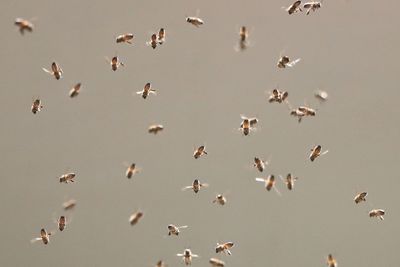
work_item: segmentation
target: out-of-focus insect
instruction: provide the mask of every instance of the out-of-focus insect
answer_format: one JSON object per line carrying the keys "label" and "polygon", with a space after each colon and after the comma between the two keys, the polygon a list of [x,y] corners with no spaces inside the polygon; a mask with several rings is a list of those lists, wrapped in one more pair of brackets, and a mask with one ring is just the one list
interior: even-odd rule
{"label": "out-of-focus insect", "polygon": [[204,21],[198,17],[187,17],[186,20],[189,24],[190,23],[195,26],[198,27],[204,24]]}
{"label": "out-of-focus insect", "polygon": [[130,179],[132,177],[141,170],[137,167],[135,163],[131,163],[133,164],[129,165],[126,171],[126,177]]}
{"label": "out-of-focus insect", "polygon": [[277,66],[279,68],[293,67],[296,64],[301,60],[300,58],[296,59],[292,61],[291,62],[288,56],[281,56],[278,61]]}
{"label": "out-of-focus insect", "polygon": [[76,200],[72,199],[71,199],[67,201],[62,204],[63,207],[65,211],[73,209],[77,204]]}
{"label": "out-of-focus insect", "polygon": [[148,131],[150,133],[157,134],[158,132],[163,130],[164,129],[163,125],[159,124],[157,125],[153,125],[149,126]]}
{"label": "out-of-focus insect", "polygon": [[129,221],[132,226],[138,223],[138,222],[144,215],[144,213],[140,211],[134,213],[130,216]]}
{"label": "out-of-focus insect", "polygon": [[189,227],[185,225],[186,226],[180,226],[178,227],[172,224],[170,224],[166,227],[168,227],[168,232],[169,230],[168,235],[171,236],[169,235],[174,235],[178,236],[180,232],[180,229],[183,229]]}
{"label": "out-of-focus insect", "polygon": [[184,187],[184,188],[181,189],[184,190],[191,189],[196,193],[198,193],[202,187],[208,187],[209,185],[205,183],[201,183],[198,179],[195,179],[192,184],[192,185]]}
{"label": "out-of-focus insect", "polygon": [[328,93],[325,91],[319,90],[315,92],[314,95],[318,100],[322,101],[322,102],[327,100],[328,98]]}
{"label": "out-of-focus insect", "polygon": [[226,197],[221,194],[217,194],[214,200],[213,199],[213,203],[218,203],[220,205],[225,205],[227,201]]}
{"label": "out-of-focus insect", "polygon": [[328,267],[335,267],[337,266],[337,262],[336,261],[330,253],[327,258],[327,263]]}
{"label": "out-of-focus insect", "polygon": [[119,56],[115,56],[110,60],[109,58],[105,57],[105,58],[110,65],[111,65],[111,69],[114,71],[115,71],[121,66],[125,66],[123,62],[117,57]]}
{"label": "out-of-focus insect", "polygon": [[55,62],[54,61],[51,65],[51,71],[45,68],[42,68],[45,72],[51,75],[53,75],[58,81],[61,77],[62,79],[62,74],[63,72],[59,65]]}
{"label": "out-of-focus insect", "polygon": [[272,174],[265,178],[256,178],[254,179],[258,182],[263,182],[267,191],[269,191],[273,188],[277,193],[279,195],[281,195],[277,188],[276,189],[275,182],[276,184],[275,176]]}
{"label": "out-of-focus insect", "polygon": [[246,137],[250,132],[251,131],[256,130],[255,126],[258,122],[258,119],[254,117],[255,118],[249,118],[243,115],[240,115],[242,120],[239,130],[241,130]]}
{"label": "out-of-focus insect", "polygon": [[288,190],[292,190],[294,187],[294,183],[297,179],[298,181],[298,177],[293,177],[290,172],[288,175],[287,173],[286,179],[282,179],[284,178],[281,176],[280,176],[282,180],[283,180],[286,185],[288,189]]}
{"label": "out-of-focus insect", "polygon": [[38,241],[42,241],[46,246],[50,241],[50,235],[54,234],[50,232],[47,232],[43,227],[40,232],[40,237],[32,239],[31,241],[32,243]]}
{"label": "out-of-focus insect", "polygon": [[162,45],[165,41],[166,36],[166,32],[164,28],[162,28],[159,30],[158,37],[158,44]]}
{"label": "out-of-focus insect", "polygon": [[34,24],[29,21],[21,18],[16,18],[14,24],[19,27],[19,30],[22,35],[27,31],[32,32],[34,28]]}
{"label": "out-of-focus insect", "polygon": [[225,266],[225,262],[221,260],[214,258],[210,258],[209,263],[212,265],[210,266],[217,267],[223,267]]}
{"label": "out-of-focus insect", "polygon": [[176,254],[177,256],[182,257],[183,261],[184,261],[185,265],[191,265],[192,259],[192,258],[196,257],[200,257],[198,255],[192,254],[191,250],[189,249],[185,249],[183,253],[181,254]]}
{"label": "out-of-focus insect", "polygon": [[298,109],[299,111],[304,113],[307,116],[315,116],[316,114],[316,110],[313,109],[305,106],[302,106],[298,107]]}
{"label": "out-of-focus insect", "polygon": [[31,110],[33,114],[37,114],[35,113],[40,112],[43,107],[41,103],[41,100],[39,99],[35,99],[31,107]]}
{"label": "out-of-focus insect", "polygon": [[264,172],[262,171],[266,168],[264,167],[269,164],[268,161],[265,161],[257,157],[254,158],[254,162],[253,166],[258,169],[259,172]]}
{"label": "out-of-focus insect", "polygon": [[376,217],[380,219],[380,220],[384,220],[385,211],[382,209],[374,209],[369,212],[369,217]]}
{"label": "out-of-focus insect", "polygon": [[239,48],[241,51],[245,50],[248,46],[248,37],[249,33],[247,27],[245,26],[241,26],[239,32]]}
{"label": "out-of-focus insect", "polygon": [[364,192],[357,194],[354,198],[355,203],[357,204],[361,202],[366,201],[366,197],[368,193],[367,192]]}
{"label": "out-of-focus insect", "polygon": [[233,247],[234,245],[234,243],[232,242],[228,242],[221,244],[217,243],[217,245],[215,249],[216,253],[224,252],[225,253],[229,255],[232,255],[231,251],[229,249]]}
{"label": "out-of-focus insect", "polygon": [[157,38],[157,34],[155,33],[151,35],[151,37],[150,41],[147,42],[147,45],[151,46],[154,50],[156,48],[158,43]]}
{"label": "out-of-focus insect", "polygon": [[322,3],[317,1],[310,1],[312,2],[308,2],[304,3],[303,8],[306,9],[307,9],[306,15],[309,15],[310,11],[314,11],[313,12],[322,7]]}
{"label": "out-of-focus insect", "polygon": [[131,40],[132,41],[134,37],[135,36],[131,33],[125,33],[127,34],[123,34],[116,37],[116,43],[125,43],[132,44]]}
{"label": "out-of-focus insect", "polygon": [[57,220],[58,228],[61,232],[62,231],[65,229],[67,223],[66,218],[65,216],[59,216],[61,217]]}
{"label": "out-of-focus insect", "polygon": [[292,109],[290,113],[290,115],[294,116],[298,118],[298,122],[300,123],[302,119],[302,118],[306,116],[306,114],[298,109]]}
{"label": "out-of-focus insect", "polygon": [[167,265],[161,260],[159,260],[155,266],[156,267],[166,267]]}
{"label": "out-of-focus insect", "polygon": [[290,15],[294,13],[299,11],[301,12],[302,10],[300,4],[301,6],[301,1],[299,0],[300,1],[295,1],[293,4],[286,8],[285,9],[289,14]]}
{"label": "out-of-focus insect", "polygon": [[59,179],[60,183],[64,183],[75,182],[74,177],[75,179],[76,174],[74,173],[66,173],[68,174],[64,174],[59,177]]}
{"label": "out-of-focus insect", "polygon": [[208,155],[207,151],[205,149],[205,145],[202,145],[200,146],[195,150],[193,155],[195,159],[197,159],[202,156],[204,155]]}
{"label": "out-of-focus insect", "polygon": [[69,92],[69,96],[72,98],[76,97],[79,94],[81,86],[81,83],[77,83]]}
{"label": "out-of-focus insect", "polygon": [[143,90],[141,91],[136,92],[136,94],[141,95],[143,99],[145,99],[151,94],[157,95],[156,94],[156,90],[151,88],[151,83],[146,83]]}
{"label": "out-of-focus insect", "polygon": [[288,92],[284,91],[280,91],[279,89],[275,88],[275,90],[274,88],[270,94],[268,99],[269,103],[278,102],[276,103],[281,103],[285,101],[288,96]]}
{"label": "out-of-focus insect", "polygon": [[317,145],[311,149],[311,153],[310,153],[309,157],[312,162],[318,157],[326,154],[327,152],[328,154],[328,150],[325,151],[321,153],[321,147],[322,149],[321,145]]}

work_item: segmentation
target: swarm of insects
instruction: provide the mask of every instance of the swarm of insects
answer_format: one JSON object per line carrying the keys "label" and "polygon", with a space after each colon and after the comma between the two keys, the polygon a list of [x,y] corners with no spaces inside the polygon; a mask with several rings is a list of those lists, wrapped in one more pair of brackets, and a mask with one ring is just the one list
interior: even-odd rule
{"label": "swarm of insects", "polygon": [[68,174],[64,174],[59,177],[60,184],[61,183],[66,183],[66,184],[70,182],[75,182],[74,177],[75,179],[76,174],[74,173],[66,173]]}
{"label": "swarm of insects", "polygon": [[368,193],[367,192],[364,192],[357,194],[354,198],[355,203],[357,204],[361,202],[366,201],[366,197]]}
{"label": "swarm of insects", "polygon": [[137,164],[133,163],[127,168],[126,172],[126,176],[128,179],[132,178],[135,174],[139,172],[141,170],[135,165]]}
{"label": "swarm of insects", "polygon": [[152,94],[156,95],[156,90],[152,88],[151,87],[151,83],[146,83],[142,91],[135,92],[137,93],[135,94],[141,95],[143,99],[145,99],[150,95],[148,94]]}
{"label": "swarm of insects", "polygon": [[255,131],[256,130],[255,126],[258,122],[258,119],[254,117],[255,118],[249,118],[243,115],[241,115],[242,122],[241,123],[239,130],[242,131],[243,135],[247,136],[251,131]]}
{"label": "swarm of insects", "polygon": [[263,172],[265,168],[266,165],[268,165],[268,162],[261,159],[257,157],[254,158],[254,162],[253,166],[260,172]]}
{"label": "swarm of insects", "polygon": [[81,83],[77,83],[69,92],[69,96],[72,98],[76,97],[79,94],[81,86]]}
{"label": "swarm of insects", "polygon": [[209,263],[210,263],[212,267],[223,267],[225,266],[225,262],[221,260],[214,258],[210,258]]}
{"label": "swarm of insects", "polygon": [[381,219],[379,220],[384,220],[385,211],[382,209],[374,209],[369,212],[369,217],[372,217],[370,218],[375,217]]}
{"label": "swarm of insects", "polygon": [[[292,190],[294,187],[294,182],[299,178],[297,177],[293,177],[290,172],[288,175],[287,173],[286,180],[285,178],[284,182],[286,185],[288,189],[288,190]],[[282,180],[284,179],[280,176]]]}
{"label": "swarm of insects", "polygon": [[130,216],[129,221],[132,226],[137,224],[139,221],[144,215],[144,213],[140,211],[134,213]]}
{"label": "swarm of insects", "polygon": [[184,187],[182,190],[192,189],[195,193],[198,193],[202,187],[208,187],[209,185],[205,183],[201,183],[198,179],[195,179],[192,184],[192,185]]}
{"label": "swarm of insects", "polygon": [[217,243],[217,245],[215,249],[216,253],[224,252],[225,253],[229,255],[231,255],[231,251],[228,249],[231,249],[234,245],[234,243],[232,242],[228,242],[221,244]]}
{"label": "swarm of insects", "polygon": [[19,30],[22,35],[27,31],[32,32],[34,28],[34,24],[29,21],[21,18],[16,18],[14,23],[18,28],[19,26]]}
{"label": "swarm of insects", "polygon": [[41,100],[39,99],[35,99],[31,107],[31,110],[33,114],[37,114],[36,113],[40,112],[43,107],[41,103]]}
{"label": "swarm of insects", "polygon": [[321,145],[317,145],[311,149],[311,153],[310,153],[309,157],[312,162],[318,157],[326,154],[327,152],[328,154],[328,150],[325,151],[321,153],[321,149],[322,149]]}
{"label": "swarm of insects", "polygon": [[202,156],[205,155],[207,155],[208,154],[206,150],[205,149],[205,145],[202,145],[198,147],[194,152],[193,156],[196,160],[197,159]]}
{"label": "swarm of insects", "polygon": [[148,131],[150,133],[156,134],[164,129],[163,125],[159,124],[157,125],[153,125],[149,126]]}
{"label": "swarm of insects", "polygon": [[264,185],[267,191],[269,191],[273,188],[280,196],[280,193],[275,186],[276,183],[275,176],[272,174],[265,178],[255,178],[256,181],[264,183]]}
{"label": "swarm of insects", "polygon": [[272,102],[280,103],[284,102],[288,96],[288,92],[284,91],[280,91],[279,89],[273,89],[273,90],[270,94],[268,99],[269,103],[274,103]]}
{"label": "swarm of insects", "polygon": [[62,204],[63,207],[65,211],[67,211],[73,209],[77,204],[76,200],[72,199],[71,199],[67,201]]}
{"label": "swarm of insects", "polygon": [[106,57],[105,59],[108,61],[111,66],[111,68],[114,72],[115,71],[121,66],[125,66],[123,62],[121,61],[120,60],[118,56],[114,56],[110,61],[109,58]]}
{"label": "swarm of insects", "polygon": [[125,33],[127,34],[122,34],[116,37],[116,43],[125,43],[132,44],[132,39],[133,41],[134,35],[131,33]]}
{"label": "swarm of insects", "polygon": [[169,232],[168,233],[169,236],[172,235],[178,236],[180,232],[180,229],[183,229],[189,227],[185,225],[186,226],[179,226],[179,227],[172,224],[169,224],[167,227]]}
{"label": "swarm of insects", "polygon": [[327,258],[327,263],[328,267],[337,267],[337,263],[336,261],[330,253]]}
{"label": "swarm of insects", "polygon": [[301,59],[299,58],[292,61],[291,62],[288,56],[281,56],[278,61],[277,66],[279,68],[294,67]]}
{"label": "swarm of insects", "polygon": [[164,28],[161,28],[159,31],[157,39],[158,39],[158,44],[162,45],[165,41],[166,37],[166,32]]}
{"label": "swarm of insects", "polygon": [[58,81],[61,77],[62,79],[62,74],[63,72],[60,66],[55,62],[54,61],[51,65],[51,71],[45,68],[41,68],[44,69],[42,70],[51,75],[53,75]]}
{"label": "swarm of insects", "polygon": [[189,23],[197,27],[198,27],[204,24],[204,21],[201,19],[197,17],[188,17],[187,16],[186,21]]}
{"label": "swarm of insects", "polygon": [[289,14],[290,15],[296,12],[302,11],[301,6],[301,1],[299,0],[300,1],[296,1],[291,5],[285,9]]}
{"label": "swarm of insects", "polygon": [[213,199],[213,203],[216,203],[220,205],[225,205],[227,201],[226,197],[221,194],[217,194],[214,200]]}
{"label": "swarm of insects", "polygon": [[196,257],[200,257],[198,255],[194,254],[193,255],[190,249],[185,249],[183,253],[181,255],[180,253],[176,254],[177,256],[182,257],[182,259],[186,266],[187,265],[191,265],[192,259],[192,258]]}
{"label": "swarm of insects", "polygon": [[306,9],[307,9],[306,14],[306,15],[310,15],[309,14],[312,10],[313,12],[322,7],[322,3],[317,1],[310,1],[312,2],[308,2],[304,3],[303,8]]}
{"label": "swarm of insects", "polygon": [[40,237],[35,238],[31,240],[32,243],[38,241],[42,241],[46,246],[50,241],[50,235],[52,235],[52,233],[51,232],[47,232],[43,227],[40,232]]}

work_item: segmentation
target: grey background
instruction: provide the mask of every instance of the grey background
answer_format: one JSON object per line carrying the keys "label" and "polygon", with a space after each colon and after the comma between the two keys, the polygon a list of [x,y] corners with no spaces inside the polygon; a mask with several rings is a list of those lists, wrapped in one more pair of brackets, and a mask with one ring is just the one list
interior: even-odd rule
{"label": "grey background", "polygon": [[[399,266],[397,255],[399,246],[398,181],[399,146],[398,103],[399,22],[396,1],[379,2],[350,0],[326,1],[316,13],[289,16],[280,7],[290,5],[289,1],[4,1],[0,3],[1,50],[0,81],[1,158],[0,201],[1,222],[0,235],[0,266],[152,266],[161,258],[171,266],[182,266],[181,259],[174,255],[189,247],[201,257],[193,261],[193,266],[207,266],[216,242],[232,241],[236,243],[232,256],[218,255],[230,266],[324,266],[327,253],[333,253],[340,266]],[[277,185],[283,196],[267,191],[253,179],[260,175],[251,165],[254,156],[271,157],[271,164],[264,175],[292,173],[300,178],[292,192],[288,192],[280,180]],[[306,119],[299,125],[284,106],[267,102],[265,93],[276,86],[289,91],[289,101],[295,106],[306,103],[318,109],[316,117]],[[38,235],[40,228],[55,229],[53,217],[64,214],[61,204],[69,198],[76,198],[78,204],[65,231],[55,235],[48,246],[28,241]],[[258,131],[245,138],[239,133],[240,114],[259,117]],[[249,26],[251,47],[241,54],[234,51],[240,25]],[[16,17],[35,18],[35,31],[21,37],[13,23]],[[293,58],[299,57],[303,60],[293,69],[278,70],[275,64],[282,50]],[[167,30],[167,42],[154,50],[144,44],[161,26]],[[64,78],[58,81],[41,70],[55,60],[64,69]],[[190,185],[195,177],[211,186],[198,194],[180,191],[183,186]],[[331,152],[312,163],[308,160],[309,148],[318,143]],[[144,170],[131,180],[124,178],[125,168],[123,162],[135,162]],[[178,238],[166,238],[168,223],[189,225]],[[144,100],[132,93],[140,90],[149,81],[159,93]],[[113,73],[103,58],[119,55],[126,66]],[[134,45],[116,44],[113,37],[127,31],[136,35]],[[318,87],[330,93],[330,101],[320,106],[312,94]],[[57,177],[68,171],[77,172],[76,184],[59,184]],[[193,148],[205,142],[209,155],[197,160],[192,158]],[[370,208],[384,208],[387,213],[385,221],[368,218]],[[138,209],[144,210],[145,217],[134,227],[129,226],[128,217]],[[206,22],[200,29],[185,22],[185,16],[197,14]],[[228,192],[228,204],[223,207],[211,204],[216,193]],[[361,190],[369,191],[368,202],[356,206],[351,199]],[[35,116],[29,110],[34,97],[42,98],[44,109]],[[153,123],[162,123],[166,130],[157,136],[147,134],[147,127]],[[82,82],[81,94],[75,99],[68,98],[68,91],[77,82]]]}

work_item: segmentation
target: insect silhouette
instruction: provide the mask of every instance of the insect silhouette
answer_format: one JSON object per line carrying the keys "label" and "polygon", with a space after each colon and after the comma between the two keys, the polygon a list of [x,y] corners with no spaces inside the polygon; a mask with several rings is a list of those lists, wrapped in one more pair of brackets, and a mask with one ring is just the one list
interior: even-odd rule
{"label": "insect silhouette", "polygon": [[337,266],[337,262],[336,261],[330,253],[327,258],[327,263],[328,267],[335,267]]}
{"label": "insect silhouette", "polygon": [[242,131],[243,135],[248,136],[251,131],[255,131],[256,130],[255,126],[258,122],[258,119],[256,118],[249,118],[243,115],[241,115],[242,122],[241,123],[239,130]]}
{"label": "insect silhouette", "polygon": [[57,220],[58,228],[61,232],[62,231],[64,230],[67,224],[67,221],[65,216],[59,216],[61,217]]}
{"label": "insect silhouette", "polygon": [[308,2],[304,3],[303,8],[306,9],[307,9],[306,14],[306,16],[307,14],[308,16],[311,11],[315,12],[318,9],[322,7],[322,3],[317,1],[310,1],[312,2]]}
{"label": "insect silhouette", "polygon": [[184,187],[182,190],[192,189],[195,193],[198,193],[202,187],[208,187],[209,185],[205,183],[201,183],[198,179],[195,179],[192,184],[192,185]]}
{"label": "insect silhouette", "polygon": [[166,37],[166,32],[164,28],[161,28],[159,31],[157,39],[158,39],[158,44],[162,45],[165,41]]}
{"label": "insect silhouette", "polygon": [[299,0],[300,1],[296,1],[288,7],[284,9],[290,14],[288,15],[290,15],[297,12],[302,11],[301,6],[301,1]]}
{"label": "insect silhouette", "polygon": [[72,98],[76,97],[79,94],[81,86],[81,83],[77,83],[69,92],[69,96]]}
{"label": "insect silhouette", "polygon": [[269,164],[268,161],[265,161],[257,157],[254,158],[254,162],[253,166],[260,172],[263,172],[266,166],[267,165]]}
{"label": "insect silhouette", "polygon": [[223,206],[224,205],[228,202],[227,201],[226,197],[221,194],[217,194],[214,200],[213,199],[213,203],[216,203]]}
{"label": "insect silhouette", "polygon": [[179,226],[179,227],[172,224],[169,224],[167,227],[169,232],[168,233],[169,236],[172,235],[178,236],[180,232],[180,229],[184,229],[188,227],[188,226],[184,225],[186,226]]}
{"label": "insect silhouette", "polygon": [[50,235],[54,234],[50,232],[47,232],[43,227],[40,232],[40,237],[32,239],[31,241],[32,243],[38,241],[42,241],[46,246],[50,241]]}
{"label": "insect silhouette", "polygon": [[193,255],[190,249],[185,249],[183,253],[181,254],[176,254],[177,256],[182,257],[182,259],[186,266],[187,265],[191,265],[192,259],[192,258],[196,257],[200,257],[198,255],[194,254]]}
{"label": "insect silhouette", "polygon": [[150,133],[156,134],[164,129],[163,125],[159,124],[157,125],[153,125],[149,126],[148,131]]}
{"label": "insect silhouette", "polygon": [[167,267],[167,265],[161,260],[159,260],[155,266],[156,267]]}
{"label": "insect silhouette", "polygon": [[384,220],[385,211],[382,209],[374,209],[369,212],[369,217],[372,217],[370,218],[375,217],[381,219],[379,220]]}
{"label": "insect silhouette", "polygon": [[132,226],[137,224],[139,221],[144,215],[144,213],[140,211],[134,213],[130,216],[129,221]]}
{"label": "insect silhouette", "polygon": [[298,181],[298,177],[293,177],[290,172],[288,175],[287,173],[286,179],[282,179],[284,178],[281,176],[280,176],[282,180],[283,180],[286,185],[288,189],[288,190],[292,190],[294,188],[294,184],[297,179]]}
{"label": "insect silhouette", "polygon": [[263,182],[265,187],[267,191],[269,191],[273,188],[279,196],[280,195],[281,195],[279,191],[278,190],[275,185],[276,183],[275,176],[272,174],[265,178],[256,178],[254,179],[258,182]]}
{"label": "insect silhouette", "polygon": [[269,103],[274,103],[272,102],[280,103],[284,102],[287,98],[288,96],[288,92],[284,91],[280,91],[280,90],[276,88],[277,89],[273,89],[268,98]]}
{"label": "insect silhouette", "polygon": [[51,70],[45,69],[47,68],[42,68],[43,70],[44,71],[49,74],[52,75],[58,80],[63,77],[62,76],[63,71],[59,65],[55,62],[54,61],[51,65]]}
{"label": "insect silhouette", "polygon": [[208,155],[207,151],[205,149],[205,145],[202,145],[198,147],[194,152],[193,156],[196,160],[197,159],[202,156],[204,155]]}
{"label": "insect silhouette", "polygon": [[230,250],[234,245],[234,243],[232,242],[228,242],[221,244],[217,243],[217,245],[215,249],[216,253],[218,253],[223,252],[229,255],[231,255],[232,254]]}
{"label": "insect silhouette", "polygon": [[225,266],[225,262],[221,260],[214,258],[210,258],[209,263],[212,265],[210,266],[217,267],[223,267]]}
{"label": "insect silhouette", "polygon": [[189,23],[197,27],[198,27],[204,24],[204,21],[198,17],[188,17],[187,16],[186,21]]}
{"label": "insect silhouette", "polygon": [[68,184],[70,182],[75,182],[75,179],[74,181],[76,174],[74,173],[66,173],[68,174],[64,174],[59,177],[59,179],[60,183],[64,183]]}
{"label": "insect silhouette", "polygon": [[302,59],[298,58],[296,59],[292,61],[291,62],[288,56],[281,56],[278,61],[277,66],[279,68],[293,67]]}
{"label": "insect silhouette", "polygon": [[240,51],[242,51],[248,48],[249,44],[248,40],[249,32],[246,26],[241,26],[239,32],[239,46]]}
{"label": "insect silhouette", "polygon": [[118,56],[114,56],[110,61],[109,58],[105,57],[105,58],[110,65],[111,65],[111,69],[114,71],[115,71],[121,66],[125,66],[123,62],[121,61],[120,60]]}
{"label": "insect silhouette", "polygon": [[321,149],[322,149],[321,145],[317,145],[311,149],[311,153],[310,153],[309,157],[312,162],[318,157],[326,154],[327,152],[328,154],[328,150],[325,151],[321,153]]}
{"label": "insect silhouette", "polygon": [[156,90],[152,88],[151,87],[151,83],[146,83],[142,91],[135,92],[137,93],[135,94],[141,95],[143,99],[145,99],[151,94],[157,95],[156,94]]}
{"label": "insect silhouette", "polygon": [[33,103],[32,102],[31,110],[33,114],[35,114],[39,112],[40,112],[43,107],[42,103],[41,105],[41,100],[39,99],[35,99]]}
{"label": "insect silhouette", "polygon": [[63,207],[65,211],[72,210],[77,204],[76,200],[72,199],[71,199],[67,201],[62,204]]}
{"label": "insect silhouette", "polygon": [[356,204],[357,204],[361,202],[366,201],[366,197],[368,193],[366,192],[362,192],[358,194],[354,197],[354,200]]}
{"label": "insect silhouette", "polygon": [[135,163],[131,163],[133,164],[129,165],[127,169],[125,174],[128,179],[132,178],[134,175],[140,171],[140,168],[137,167]]}
{"label": "insect silhouette", "polygon": [[116,43],[125,43],[132,44],[132,39],[133,41],[134,35],[131,33],[125,33],[127,34],[122,34],[116,37]]}
{"label": "insect silhouette", "polygon": [[33,23],[25,19],[20,18],[16,18],[14,23],[18,28],[19,26],[19,30],[22,35],[27,31],[32,32],[34,28],[34,27]]}
{"label": "insect silhouette", "polygon": [[151,35],[151,37],[150,41],[147,42],[147,45],[151,46],[154,50],[157,46],[158,42],[157,37],[157,33],[156,35],[155,33]]}

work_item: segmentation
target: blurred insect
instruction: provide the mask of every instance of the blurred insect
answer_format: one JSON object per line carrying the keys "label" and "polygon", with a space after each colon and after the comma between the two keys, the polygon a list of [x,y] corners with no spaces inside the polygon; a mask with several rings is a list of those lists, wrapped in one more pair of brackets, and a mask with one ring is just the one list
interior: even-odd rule
{"label": "blurred insect", "polygon": [[146,83],[143,90],[141,91],[136,92],[136,94],[141,95],[143,99],[145,99],[151,94],[157,95],[156,94],[156,90],[151,88],[151,84],[150,83]]}
{"label": "blurred insect", "polygon": [[247,118],[246,116],[242,115],[240,115],[242,120],[239,130],[241,130],[246,137],[250,132],[251,131],[256,130],[255,126],[258,122],[258,119],[256,118]]}
{"label": "blurred insect", "polygon": [[204,21],[201,19],[197,17],[187,17],[186,20],[189,24],[190,23],[195,26],[198,27],[204,24]]}
{"label": "blurred insect", "polygon": [[200,146],[195,150],[193,155],[195,159],[197,159],[202,156],[204,155],[208,155],[207,151],[205,149],[205,145],[202,145]]}
{"label": "blurred insect", "polygon": [[215,249],[216,253],[224,252],[225,253],[229,255],[232,255],[231,251],[229,249],[233,247],[234,245],[234,243],[232,242],[228,242],[221,244],[217,243],[217,245]]}
{"label": "blurred insect", "polygon": [[68,174],[64,174],[59,177],[60,184],[61,183],[66,183],[66,184],[70,182],[75,182],[74,177],[75,179],[76,174],[74,173],[66,173]]}
{"label": "blurred insect", "polygon": [[156,35],[155,33],[151,35],[151,37],[150,41],[147,42],[147,45],[151,46],[154,50],[156,48],[158,43],[157,38],[157,33]]}
{"label": "blurred insect", "polygon": [[224,262],[221,260],[214,258],[210,258],[209,263],[212,265],[210,266],[217,267],[223,267],[225,266],[225,262]]}
{"label": "blurred insect", "polygon": [[298,122],[300,123],[302,119],[302,118],[306,116],[306,114],[298,109],[292,109],[290,113],[290,115],[294,116],[298,118]]}
{"label": "blurred insect", "polygon": [[279,60],[278,59],[277,67],[280,68],[292,67],[298,63],[301,59],[299,58],[292,61],[291,62],[288,56],[281,56]]}
{"label": "blurred insect", "polygon": [[314,95],[317,99],[323,102],[327,100],[328,98],[328,93],[324,91],[320,90],[319,90],[315,92]]}
{"label": "blurred insect", "polygon": [[182,189],[183,190],[191,189],[196,193],[198,193],[202,187],[208,187],[209,185],[205,183],[201,183],[198,179],[195,179],[192,184],[191,186],[187,186]]}
{"label": "blurred insect", "polygon": [[300,4],[301,6],[301,1],[299,0],[300,1],[296,1],[291,5],[285,9],[290,15],[294,13],[299,11],[301,12],[302,10]]}
{"label": "blurred insect", "polygon": [[241,51],[245,50],[248,46],[248,37],[249,33],[247,27],[245,26],[241,26],[239,32],[239,48]]}
{"label": "blurred insect", "polygon": [[130,165],[129,166],[126,171],[126,177],[130,179],[132,177],[141,170],[137,167],[136,168],[136,164],[134,163],[133,163]]}
{"label": "blurred insect", "polygon": [[62,231],[65,229],[67,223],[66,218],[65,216],[59,216],[61,217],[57,220],[58,228],[61,232]]}
{"label": "blurred insect", "polygon": [[184,254],[176,254],[177,256],[182,257],[183,261],[184,261],[185,265],[191,265],[192,259],[194,257],[199,257],[198,255],[192,254],[191,250],[189,249],[185,249],[183,253]]}
{"label": "blurred insect", "polygon": [[77,83],[69,92],[69,96],[72,98],[76,97],[79,93],[81,87],[81,83]]}
{"label": "blurred insect", "polygon": [[37,114],[36,113],[40,112],[43,107],[41,103],[41,100],[39,99],[35,99],[31,107],[31,110],[33,114]]}
{"label": "blurred insect", "polygon": [[162,27],[159,31],[158,36],[158,44],[162,45],[165,41],[166,35],[165,29],[163,28]]}
{"label": "blurred insect", "polygon": [[178,227],[172,224],[170,224],[166,227],[168,227],[168,232],[169,230],[168,235],[171,236],[169,235],[174,235],[178,236],[180,232],[180,229],[183,229],[189,227],[185,225],[186,226],[180,226]]}
{"label": "blurred insect", "polygon": [[315,116],[316,114],[316,110],[313,109],[305,106],[301,106],[296,109],[292,109],[290,113],[292,115],[298,117],[298,122],[300,123],[302,118],[306,116]]}
{"label": "blurred insect", "polygon": [[280,195],[281,195],[277,188],[276,188],[275,184],[276,182],[274,174],[270,175],[266,178],[256,178],[254,179],[258,182],[263,182],[265,185],[266,190],[269,191],[270,191],[273,187],[277,194]]}
{"label": "blurred insect", "polygon": [[364,192],[357,194],[354,198],[355,203],[357,204],[361,202],[366,201],[366,197],[368,193],[367,192]]}
{"label": "blurred insect", "polygon": [[[289,173],[288,175],[287,173],[286,180],[285,178],[284,182],[286,185],[288,189],[288,190],[292,190],[294,187],[294,183],[297,179],[298,181],[298,177],[294,177]],[[282,180],[284,179],[282,178],[284,177],[280,176]]]}
{"label": "blurred insect", "polygon": [[161,260],[159,260],[155,266],[156,267],[166,267],[167,265]]}
{"label": "blurred insect", "polygon": [[266,168],[264,167],[269,164],[268,161],[265,161],[257,157],[254,158],[254,162],[253,166],[260,172],[264,172],[262,171]]}
{"label": "blurred insect", "polygon": [[217,194],[214,200],[213,199],[213,203],[218,203],[220,205],[225,205],[227,201],[226,197],[221,194]]}
{"label": "blurred insect", "polygon": [[77,204],[76,200],[72,199],[71,199],[67,201],[62,204],[63,207],[65,211],[73,209],[76,205]]}
{"label": "blurred insect", "polygon": [[116,37],[116,43],[125,43],[132,44],[131,40],[132,41],[134,37],[135,36],[131,33],[125,33],[127,34],[123,34]]}
{"label": "blurred insect", "polygon": [[369,212],[369,217],[376,217],[380,219],[380,220],[384,220],[385,211],[382,209],[374,209]]}
{"label": "blurred insect", "polygon": [[144,213],[140,211],[134,213],[130,216],[129,221],[132,226],[138,223],[138,222],[144,215]]}
{"label": "blurred insect", "polygon": [[32,32],[34,28],[34,24],[29,21],[21,18],[16,18],[14,24],[19,27],[19,30],[22,35],[27,31]]}
{"label": "blurred insect", "polygon": [[330,253],[327,258],[327,263],[328,267],[335,267],[337,266],[337,262],[336,261]]}
{"label": "blurred insect", "polygon": [[268,99],[269,103],[278,102],[276,103],[281,103],[285,101],[288,96],[288,92],[284,91],[280,91],[280,90],[276,88],[277,89],[273,89],[273,90],[270,94]]}
{"label": "blurred insect", "polygon": [[308,2],[304,3],[303,8],[306,9],[307,9],[306,15],[309,15],[310,11],[314,11],[313,12],[322,7],[322,2],[314,1],[310,1],[312,2]]}
{"label": "blurred insect", "polygon": [[157,125],[153,125],[149,126],[148,131],[150,133],[157,134],[158,132],[163,130],[164,129],[163,125],[159,124]]}
{"label": "blurred insect", "polygon": [[121,66],[125,66],[123,62],[117,57],[119,56],[114,56],[110,61],[109,58],[105,57],[105,58],[110,65],[111,65],[111,69],[114,71],[115,71]]}
{"label": "blurred insect", "polygon": [[321,147],[322,149],[321,145],[319,145],[315,146],[315,147],[311,149],[311,153],[310,153],[309,157],[312,162],[318,157],[326,154],[327,152],[328,154],[328,150],[325,151],[321,153]]}
{"label": "blurred insect", "polygon": [[31,242],[32,243],[38,241],[42,241],[46,246],[50,241],[50,235],[54,234],[50,232],[47,232],[43,227],[40,232],[40,237],[32,239]]}
{"label": "blurred insect", "polygon": [[51,65],[51,71],[46,69],[47,68],[42,68],[45,72],[51,75],[53,75],[58,81],[61,77],[62,79],[62,75],[63,71],[62,70],[56,62],[53,62]]}

